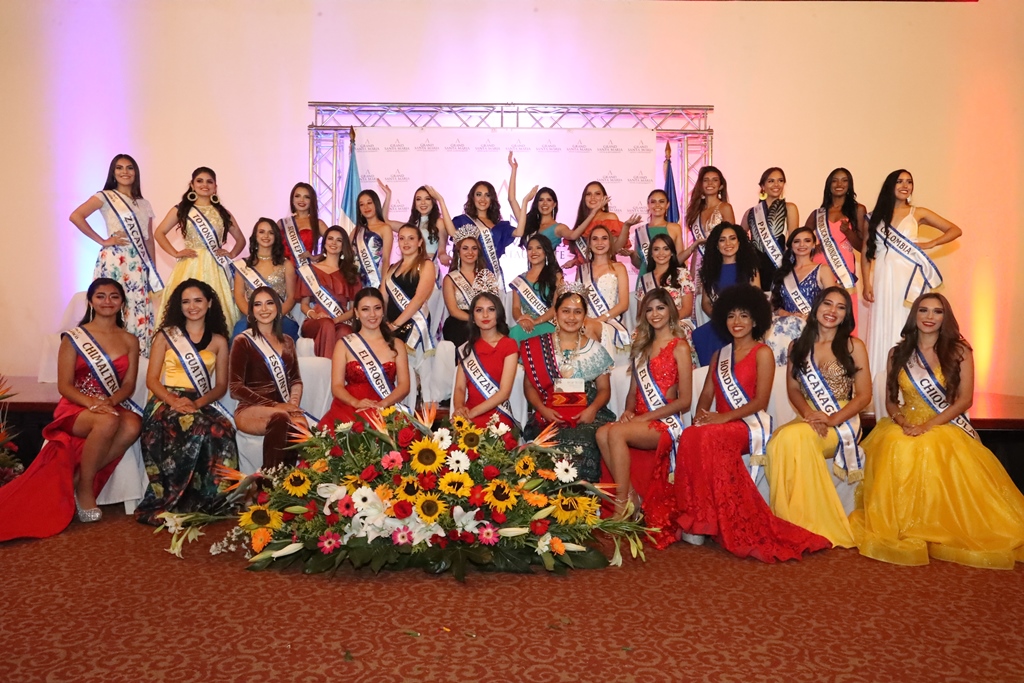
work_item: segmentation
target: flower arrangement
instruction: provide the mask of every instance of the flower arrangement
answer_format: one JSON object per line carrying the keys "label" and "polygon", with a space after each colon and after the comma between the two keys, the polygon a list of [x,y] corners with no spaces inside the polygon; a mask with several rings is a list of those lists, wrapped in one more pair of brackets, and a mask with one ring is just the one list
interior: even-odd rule
{"label": "flower arrangement", "polygon": [[[533,441],[520,445],[506,425],[494,422],[482,429],[458,417],[434,430],[435,406],[430,405],[414,416],[394,409],[364,411],[366,422],[338,424],[335,432],[303,429],[294,437],[300,456],[296,467],[280,467],[248,477],[226,469],[221,475],[235,481],[233,495],[248,487],[249,499],[228,537],[210,549],[213,553],[244,546],[252,570],[301,564],[305,573],[333,572],[345,562],[372,569],[418,567],[434,573],[451,572],[462,581],[469,566],[499,571],[530,572],[534,564],[559,574],[570,568],[594,568],[621,563],[620,541],[627,539],[632,556],[644,558],[641,536],[650,531],[634,520],[600,519],[601,500],[609,496],[600,486],[578,480],[576,466],[554,447],[555,428],[550,427]],[[186,534],[197,535],[188,525],[213,519],[168,514],[164,526],[173,533],[172,552],[179,553]],[[611,561],[597,547],[595,532],[605,532],[615,543]]]}
{"label": "flower arrangement", "polygon": [[[0,410],[0,486],[7,484],[21,474],[24,470],[23,465],[16,455],[18,449],[13,440],[15,436],[8,428],[6,422],[6,410]],[[10,390],[10,386],[4,377],[0,375],[0,402],[4,401],[14,395]]]}

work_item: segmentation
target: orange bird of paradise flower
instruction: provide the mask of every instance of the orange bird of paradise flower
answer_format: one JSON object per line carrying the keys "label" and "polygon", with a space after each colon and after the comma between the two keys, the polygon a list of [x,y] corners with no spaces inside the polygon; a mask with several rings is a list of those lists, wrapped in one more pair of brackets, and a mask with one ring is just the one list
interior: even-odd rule
{"label": "orange bird of paradise flower", "polygon": [[213,471],[217,478],[218,483],[222,481],[233,481],[236,482],[224,491],[229,492],[239,487],[246,476],[239,471],[225,466],[221,464],[217,464],[213,466]]}
{"label": "orange bird of paradise flower", "polygon": [[551,448],[559,444],[555,438],[559,431],[555,423],[549,423],[535,439],[533,439],[531,443],[535,446],[541,448]]}
{"label": "orange bird of paradise flower", "polygon": [[416,419],[429,430],[431,428],[436,418],[438,405],[436,402],[427,402],[422,405],[422,410],[416,413]]}
{"label": "orange bird of paradise flower", "polygon": [[308,427],[305,419],[291,421],[290,428],[289,443],[301,444],[307,442],[313,437],[312,433]]}

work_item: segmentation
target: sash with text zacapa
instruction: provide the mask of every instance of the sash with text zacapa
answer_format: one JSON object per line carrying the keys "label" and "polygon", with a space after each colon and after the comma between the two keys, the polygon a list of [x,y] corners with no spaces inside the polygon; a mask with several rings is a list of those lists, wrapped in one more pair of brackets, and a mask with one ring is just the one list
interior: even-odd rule
{"label": "sash with text zacapa", "polygon": [[[854,483],[863,479],[864,451],[860,446],[861,426],[859,414],[855,414],[848,420],[835,427],[839,439],[833,458],[833,469],[836,475],[849,483]],[[816,409],[828,415],[838,413],[842,407],[814,360],[812,350],[800,371],[800,381],[806,394]]]}
{"label": "sash with text zacapa", "polygon": [[163,290],[165,285],[160,277],[148,248],[145,235],[137,217],[125,197],[115,190],[107,190],[102,192],[105,200],[112,211],[118,218],[121,225],[140,257],[146,272],[148,289],[154,293]]}
{"label": "sash with text zacapa", "polygon": [[[106,393],[109,398],[121,389],[120,381],[110,358],[100,345],[84,327],[75,327],[65,333],[78,354],[86,363],[94,377]],[[140,415],[144,412],[130,397],[120,403],[121,407]]]}
{"label": "sash with text zacapa", "polygon": [[[212,378],[201,357],[199,350],[186,333],[177,327],[164,328],[163,332],[191,383],[199,396],[203,396],[210,392],[213,388]],[[230,411],[219,401],[214,401],[210,403],[216,410],[229,419],[233,417]]]}
{"label": "sash with text zacapa", "polygon": [[818,237],[826,261],[839,283],[846,289],[852,289],[855,285],[857,279],[847,266],[836,241],[832,236],[828,226],[828,209],[820,206],[816,211],[815,224]]}
{"label": "sash with text zacapa", "polygon": [[[734,372],[735,358],[735,350],[733,344],[728,344],[719,351],[719,358],[715,375],[717,383],[727,403],[730,410],[735,410],[747,404],[750,400],[740,383]],[[751,475],[756,481],[760,468],[764,463],[765,446],[773,430],[772,419],[764,409],[742,419],[748,430],[749,439],[748,444],[751,467]],[[757,353],[755,348],[751,353]]]}
{"label": "sash with text zacapa", "polygon": [[[949,404],[945,388],[935,375],[933,370],[919,350],[915,350],[914,354],[906,364],[904,369],[915,389],[931,408],[938,414],[949,408]],[[961,413],[949,421],[975,439],[981,439],[971,423],[967,413]]]}

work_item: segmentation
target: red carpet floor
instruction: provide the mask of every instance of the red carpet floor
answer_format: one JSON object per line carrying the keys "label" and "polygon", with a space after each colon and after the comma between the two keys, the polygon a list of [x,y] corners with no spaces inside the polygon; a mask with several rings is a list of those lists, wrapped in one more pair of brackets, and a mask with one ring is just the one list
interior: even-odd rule
{"label": "red carpet floor", "polygon": [[573,572],[568,577],[471,574],[466,584],[413,571],[380,574],[344,569],[334,580],[291,572],[246,572],[241,556],[209,556],[209,543],[222,537],[224,525],[185,549],[183,561],[164,552],[170,537],[157,535],[110,507],[98,525],[74,524],[57,538],[0,545],[0,679],[3,683],[157,681],[515,681],[585,683],[592,681],[840,681],[850,683],[892,681],[1024,681],[1024,565],[1013,571],[978,570],[937,562],[922,568],[897,567],[863,558],[852,551],[832,550],[795,563],[772,566],[733,557],[716,547],[678,546],[648,555],[648,563],[626,560],[624,568]]}

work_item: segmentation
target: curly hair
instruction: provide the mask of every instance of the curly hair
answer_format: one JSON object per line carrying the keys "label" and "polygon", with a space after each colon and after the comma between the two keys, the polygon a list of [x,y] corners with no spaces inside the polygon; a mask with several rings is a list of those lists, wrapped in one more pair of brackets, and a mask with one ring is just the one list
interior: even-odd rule
{"label": "curly hair", "polygon": [[297,189],[304,189],[309,193],[310,197],[309,220],[313,238],[312,243],[311,252],[315,254],[318,250],[321,236],[320,233],[320,220],[318,212],[318,199],[315,189],[308,183],[298,181],[292,189],[289,198],[289,203],[291,214],[298,214],[294,204],[294,196]]}
{"label": "curly hair", "polygon": [[[426,186],[419,186],[414,193],[414,197],[409,220],[406,223],[418,227],[422,218],[426,218],[428,236],[431,241],[436,243],[440,241],[440,236],[437,224],[441,216],[440,208],[436,200],[430,194]],[[426,193],[431,201],[431,208],[427,214],[421,214],[415,206],[415,195],[422,191]]]}
{"label": "curly hair", "polygon": [[792,231],[786,241],[786,248],[784,253],[782,265],[776,270],[772,285],[772,308],[781,309],[785,308],[782,292],[784,287],[783,281],[795,269],[796,258],[792,248],[795,237],[802,233],[808,233],[812,235],[815,245],[811,253],[812,257],[817,249],[817,233],[815,229],[805,226],[801,226]]}
{"label": "curly hair", "polygon": [[143,198],[141,191],[141,183],[139,167],[134,158],[127,154],[122,153],[115,156],[110,163],[106,180],[104,184],[103,191],[116,190],[119,185],[115,176],[115,170],[118,161],[123,159],[129,162],[135,171],[135,177],[131,186],[131,195],[132,199],[139,199]]}
{"label": "curly hair", "polygon": [[772,310],[763,291],[759,288],[749,284],[736,284],[723,290],[714,303],[711,316],[712,323],[724,338],[732,338],[727,322],[729,314],[734,311],[740,311],[747,312],[753,320],[754,325],[752,334],[755,340],[761,340],[771,327],[772,321]]}
{"label": "curly hair", "polygon": [[557,195],[554,190],[548,187],[542,187],[537,192],[529,210],[525,218],[524,230],[519,242],[520,247],[525,248],[531,236],[539,232],[542,218],[539,207],[539,202],[542,194],[548,194],[554,203],[552,214],[553,219],[557,217],[558,203]]}
{"label": "curly hair", "polygon": [[[379,328],[381,334],[391,349],[395,350],[394,340],[395,336],[387,319],[386,312],[386,305],[384,301],[383,295],[378,288],[368,287],[364,287],[358,291],[354,298],[353,307],[356,310],[362,300],[368,298],[373,298],[378,300],[382,306],[382,317]],[[352,324],[353,332],[358,334],[362,330],[362,325],[358,318],[354,316]]]}
{"label": "curly hair", "polygon": [[884,236],[888,237],[891,222],[895,211],[896,203],[895,188],[900,175],[906,173],[912,177],[909,171],[902,169],[896,169],[885,178],[869,220],[867,241],[865,248],[864,255],[869,261],[874,259],[876,255],[876,240],[880,226],[882,228]]}
{"label": "curly hair", "polygon": [[815,297],[804,328],[799,338],[794,342],[790,354],[792,365],[792,377],[799,379],[804,364],[818,339],[818,325],[817,312],[829,294],[839,294],[843,297],[846,307],[846,314],[844,320],[838,326],[831,348],[836,359],[842,366],[848,377],[853,377],[859,370],[853,359],[850,342],[855,326],[854,310],[851,296],[845,288],[834,286],[823,290]]}
{"label": "curly hair", "polygon": [[[474,296],[470,304],[469,310],[470,316],[467,324],[469,331],[466,344],[467,353],[473,349],[477,340],[481,337],[480,330],[476,323],[474,314],[477,303],[483,298],[488,300],[495,306],[496,316],[496,328],[498,332],[504,336],[508,336],[510,329],[507,323],[505,309],[500,297],[493,293],[489,292],[480,292]],[[457,361],[461,361],[465,356],[461,354]]]}
{"label": "curly hair", "polygon": [[265,223],[271,226],[274,236],[274,241],[271,247],[271,260],[273,265],[278,266],[283,264],[285,259],[285,254],[283,236],[277,222],[270,218],[260,217],[257,221],[252,230],[248,243],[249,253],[245,261],[247,266],[254,269],[258,261],[258,251],[259,247],[257,238],[258,228],[261,223]]}
{"label": "curly hair", "polygon": [[213,334],[219,334],[228,340],[229,334],[222,305],[214,289],[206,282],[194,278],[190,278],[179,283],[164,303],[163,320],[159,330],[177,327],[184,331],[187,323],[182,307],[182,300],[185,289],[197,288],[210,303],[204,319],[204,326],[207,331]]}
{"label": "curly hair", "polygon": [[707,245],[699,274],[702,286],[704,292],[713,294],[717,292],[719,278],[721,274],[723,263],[723,258],[717,246],[722,235],[725,230],[731,230],[736,234],[739,244],[739,248],[736,255],[737,275],[737,283],[749,283],[757,272],[758,256],[747,235],[746,231],[738,225],[726,222],[722,222],[713,229],[708,238]]}
{"label": "curly hair", "polygon": [[653,273],[655,269],[652,255],[656,242],[663,242],[668,248],[671,254],[666,273],[663,274],[659,282],[656,283],[658,287],[670,287],[676,289],[681,287],[678,273],[680,268],[674,242],[667,234],[662,233],[657,235],[651,239],[645,259],[647,265],[648,271]]}
{"label": "curly hair", "polygon": [[940,362],[948,402],[953,403],[959,395],[960,385],[960,364],[971,347],[961,334],[960,329],[949,302],[943,295],[935,292],[930,292],[918,296],[911,307],[907,320],[901,332],[901,339],[894,348],[891,367],[887,375],[886,386],[887,399],[897,404],[899,391],[898,375],[918,348],[919,331],[916,320],[919,308],[926,299],[936,299],[943,309],[943,319],[934,349]]}
{"label": "curly hair", "polygon": [[720,197],[723,202],[728,202],[728,198],[727,183],[723,173],[717,168],[713,166],[704,166],[699,169],[698,177],[693,187],[689,201],[685,213],[686,226],[692,226],[696,222],[697,218],[706,205],[706,199],[703,193],[703,178],[709,173],[716,173],[721,181],[720,192]]}
{"label": "curly hair", "polygon": [[657,288],[648,292],[643,298],[637,308],[637,325],[630,356],[633,362],[647,358],[655,336],[655,331],[647,320],[646,315],[647,307],[656,302],[660,302],[665,306],[668,312],[668,325],[674,336],[683,337],[683,330],[679,325],[678,310],[668,291],[661,288]]}
{"label": "curly hair", "polygon": [[[177,207],[177,223],[184,237],[187,233],[186,226],[188,222],[188,215],[195,202],[189,199],[188,195],[193,192],[191,184],[200,174],[205,173],[211,176],[215,183],[217,180],[215,172],[211,169],[207,167],[198,167],[192,173],[190,184],[183,193],[182,198]],[[219,201],[211,204],[217,212],[221,218],[226,232],[230,228],[232,221],[231,215],[224,205]]]}
{"label": "curly hair", "polygon": [[492,224],[497,225],[501,220],[501,210],[496,191],[493,185],[487,181],[482,180],[475,183],[471,188],[467,196],[466,202],[463,208],[465,214],[471,218],[478,218],[477,210],[475,205],[474,194],[479,187],[484,187],[490,198],[490,204],[486,211],[486,217]]}
{"label": "curly hair", "polygon": [[[86,296],[87,302],[91,302],[92,298],[99,287],[107,285],[114,286],[119,292],[123,302],[127,301],[124,288],[120,282],[106,277],[101,277],[95,279],[90,285],[87,290]],[[119,328],[125,328],[124,311],[124,304],[118,311],[115,322]],[[91,303],[77,325],[84,325],[92,320]]]}

